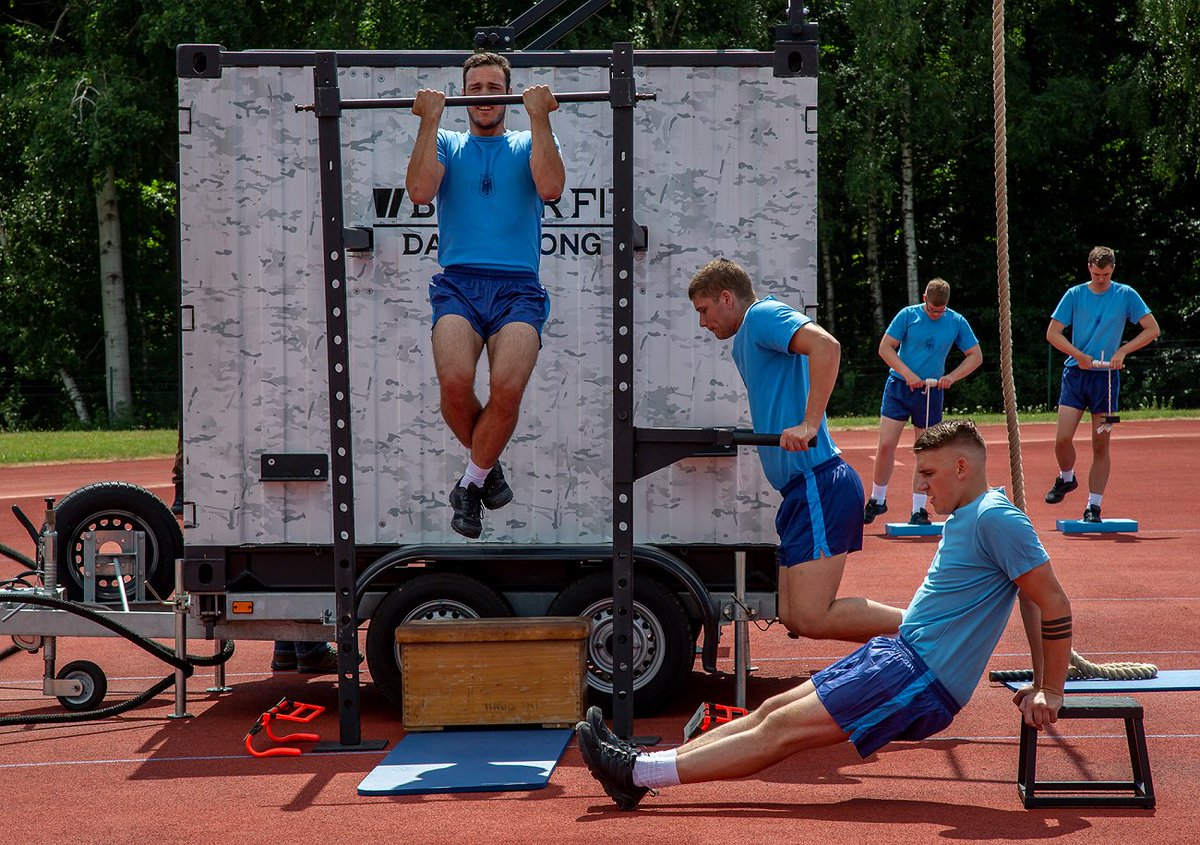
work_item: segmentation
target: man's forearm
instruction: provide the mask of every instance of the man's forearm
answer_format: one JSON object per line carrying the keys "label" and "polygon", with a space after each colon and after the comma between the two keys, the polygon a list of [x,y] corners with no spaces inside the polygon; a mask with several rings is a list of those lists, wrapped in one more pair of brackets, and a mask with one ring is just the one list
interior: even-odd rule
{"label": "man's forearm", "polygon": [[531,135],[531,151],[530,164],[531,174],[540,197],[545,201],[553,201],[560,197],[565,186],[565,168],[559,151],[555,144],[548,114],[530,117]]}
{"label": "man's forearm", "polygon": [[413,203],[423,204],[431,202],[436,195],[439,186],[437,150],[437,139],[438,121],[422,119],[406,173],[406,189]]}

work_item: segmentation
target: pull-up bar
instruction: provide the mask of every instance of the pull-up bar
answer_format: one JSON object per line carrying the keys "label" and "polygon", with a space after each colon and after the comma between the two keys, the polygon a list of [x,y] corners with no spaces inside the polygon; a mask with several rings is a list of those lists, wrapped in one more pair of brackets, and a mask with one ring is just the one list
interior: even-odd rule
{"label": "pull-up bar", "polygon": [[[444,104],[448,107],[464,107],[490,105],[520,105],[524,102],[521,94],[504,94],[500,95],[457,96],[447,97]],[[340,102],[341,109],[365,109],[410,108],[416,103],[416,98],[382,98],[378,99],[347,99]],[[594,91],[590,92],[567,92],[554,94],[556,101],[562,103],[607,102],[613,97],[611,91]],[[656,94],[652,92],[639,92],[634,94],[634,99],[639,101],[656,100]],[[314,111],[314,104],[298,104],[294,107],[297,112]]]}

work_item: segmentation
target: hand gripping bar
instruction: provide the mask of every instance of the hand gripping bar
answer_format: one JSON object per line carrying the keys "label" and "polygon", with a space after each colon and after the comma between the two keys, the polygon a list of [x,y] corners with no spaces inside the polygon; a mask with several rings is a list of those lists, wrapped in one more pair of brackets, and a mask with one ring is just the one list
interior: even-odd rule
{"label": "hand gripping bar", "polygon": [[[501,95],[455,96],[446,97],[445,107],[464,107],[486,105],[523,105],[523,98],[521,94],[503,94]],[[382,98],[380,99],[352,99],[342,100],[340,104],[342,109],[356,109],[411,108],[415,102],[415,98]],[[557,103],[608,102],[612,92],[606,91],[554,93]],[[655,92],[639,92],[634,95],[635,99],[641,101],[656,100],[657,96]],[[314,104],[299,104],[294,107],[297,112],[314,110]]]}

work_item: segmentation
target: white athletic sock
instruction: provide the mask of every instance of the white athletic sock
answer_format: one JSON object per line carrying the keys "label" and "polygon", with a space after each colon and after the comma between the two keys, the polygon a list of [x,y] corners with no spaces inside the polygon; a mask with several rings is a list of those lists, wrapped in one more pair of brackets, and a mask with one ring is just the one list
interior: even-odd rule
{"label": "white athletic sock", "polygon": [[913,493],[913,512],[920,510],[925,509],[928,499],[927,494]]}
{"label": "white athletic sock", "polygon": [[1089,492],[1088,503],[1089,506],[1094,505],[1098,507],[1101,505],[1103,494],[1093,492]]}
{"label": "white athletic sock", "polygon": [[676,749],[672,749],[664,751],[639,754],[635,761],[632,778],[635,785],[651,789],[658,789],[669,786],[679,785],[680,781],[676,765]]}
{"label": "white athletic sock", "polygon": [[466,487],[468,483],[473,483],[481,489],[487,476],[492,467],[483,468],[479,467],[473,461],[469,460],[463,478],[459,481],[459,486]]}
{"label": "white athletic sock", "polygon": [[885,503],[888,485],[879,485],[873,483],[872,488],[871,499],[878,503]]}
{"label": "white athletic sock", "polygon": [[1060,479],[1065,482],[1069,482],[1074,480],[1075,474],[1073,467],[1072,469],[1060,471]]}

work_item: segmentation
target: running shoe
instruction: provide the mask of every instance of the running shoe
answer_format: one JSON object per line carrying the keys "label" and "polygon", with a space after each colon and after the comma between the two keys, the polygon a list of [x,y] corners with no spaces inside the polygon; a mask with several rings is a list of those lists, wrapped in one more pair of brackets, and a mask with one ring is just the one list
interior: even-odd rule
{"label": "running shoe", "polygon": [[871,524],[874,520],[876,516],[886,513],[888,510],[886,502],[878,502],[873,499],[868,499],[864,509],[864,524]]}
{"label": "running shoe", "polygon": [[1075,477],[1069,481],[1065,481],[1060,477],[1055,479],[1053,486],[1049,492],[1045,495],[1045,503],[1056,504],[1060,502],[1065,498],[1066,494],[1074,490],[1078,487],[1078,481]]}

